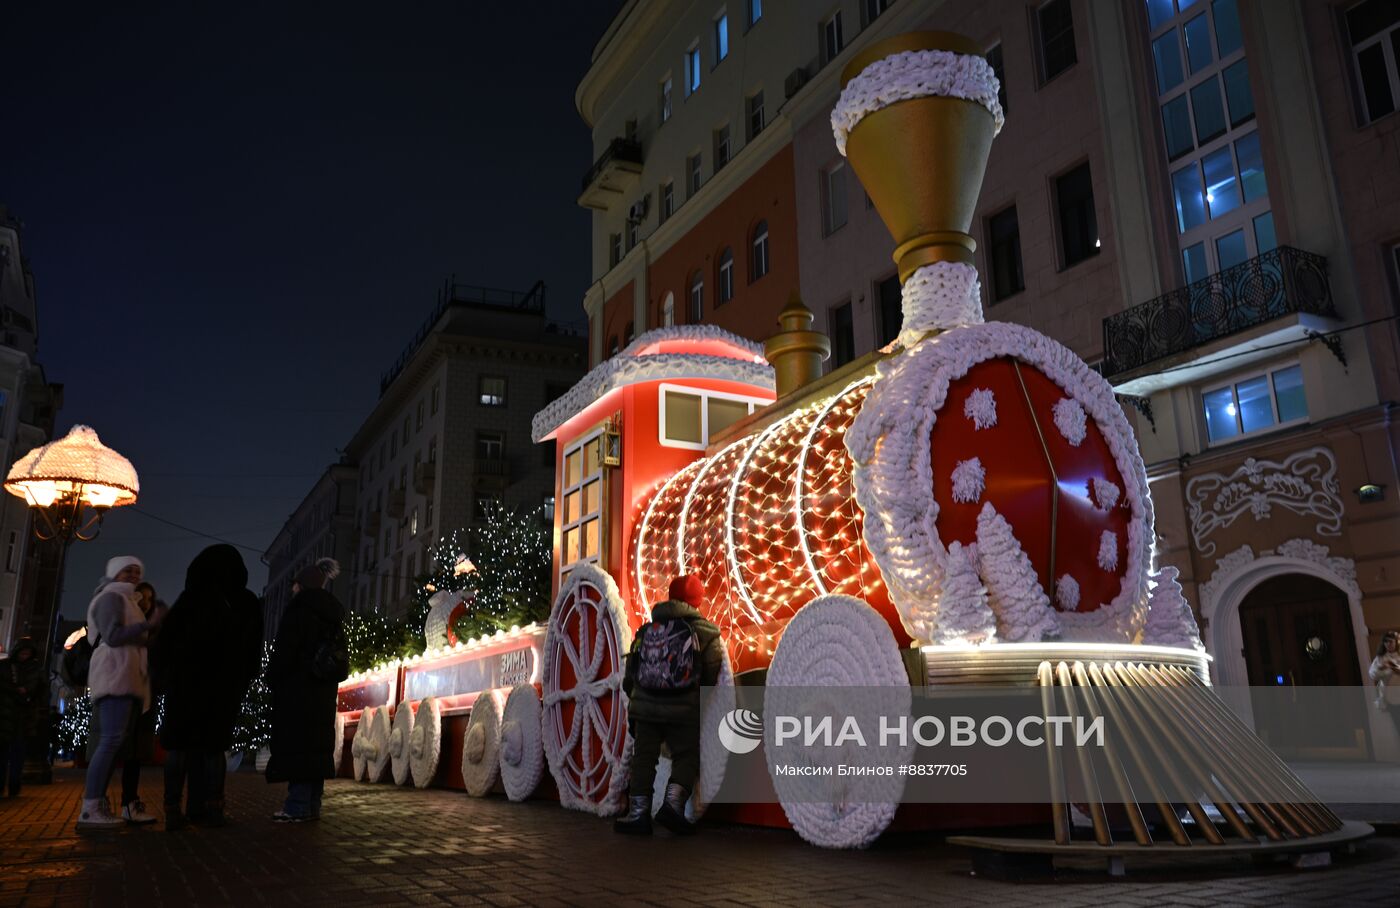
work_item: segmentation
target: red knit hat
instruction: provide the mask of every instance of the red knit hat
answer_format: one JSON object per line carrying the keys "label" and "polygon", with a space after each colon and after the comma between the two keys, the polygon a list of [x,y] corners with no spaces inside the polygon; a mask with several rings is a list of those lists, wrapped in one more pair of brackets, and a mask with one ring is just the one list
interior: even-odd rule
{"label": "red knit hat", "polygon": [[677,600],[685,602],[698,610],[703,609],[706,599],[704,586],[699,576],[695,574],[689,574],[676,577],[671,583],[668,595],[671,600]]}

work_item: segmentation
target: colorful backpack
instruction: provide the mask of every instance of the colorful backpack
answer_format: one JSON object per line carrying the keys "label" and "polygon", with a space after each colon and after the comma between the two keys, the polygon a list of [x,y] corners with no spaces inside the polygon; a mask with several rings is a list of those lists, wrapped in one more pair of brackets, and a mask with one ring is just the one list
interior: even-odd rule
{"label": "colorful backpack", "polygon": [[645,690],[662,692],[692,689],[700,684],[697,664],[698,639],[688,619],[674,618],[648,624],[640,630],[637,648],[637,684]]}

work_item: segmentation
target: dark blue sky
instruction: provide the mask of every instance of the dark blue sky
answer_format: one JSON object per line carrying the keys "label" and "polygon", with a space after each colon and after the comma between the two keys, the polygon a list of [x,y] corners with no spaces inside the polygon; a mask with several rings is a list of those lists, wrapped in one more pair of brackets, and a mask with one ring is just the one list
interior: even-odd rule
{"label": "dark blue sky", "polygon": [[[112,5],[20,4],[7,9],[4,74],[0,79],[0,200],[24,221],[23,244],[37,281],[41,359],[50,380],[66,385],[59,431],[84,422],[133,461],[142,478],[139,510],[262,550],[378,397],[378,379],[430,311],[443,278],[522,290],[543,277],[556,318],[578,320],[588,277],[588,215],[574,203],[591,154],[589,135],[573,106],[573,92],[618,2],[236,5],[166,4],[157,12],[135,12]],[[64,614],[81,615],[109,555],[141,555],[162,598],[173,602],[189,561],[207,541],[126,509],[111,513],[100,539],[70,549]],[[245,551],[257,592],[266,579],[257,554]]]}

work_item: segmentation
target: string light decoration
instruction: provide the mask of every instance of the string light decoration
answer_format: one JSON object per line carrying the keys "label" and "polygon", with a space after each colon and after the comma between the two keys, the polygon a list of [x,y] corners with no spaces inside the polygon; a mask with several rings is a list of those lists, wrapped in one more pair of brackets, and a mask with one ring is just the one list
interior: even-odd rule
{"label": "string light decoration", "polygon": [[250,685],[241,704],[238,720],[233,732],[233,751],[252,755],[271,742],[271,692],[266,679],[267,668],[272,649],[272,643],[264,643],[259,673]]}
{"label": "string light decoration", "polygon": [[92,720],[91,704],[86,693],[81,693],[65,701],[65,707],[57,726],[58,749],[73,759],[85,749],[90,732]]}

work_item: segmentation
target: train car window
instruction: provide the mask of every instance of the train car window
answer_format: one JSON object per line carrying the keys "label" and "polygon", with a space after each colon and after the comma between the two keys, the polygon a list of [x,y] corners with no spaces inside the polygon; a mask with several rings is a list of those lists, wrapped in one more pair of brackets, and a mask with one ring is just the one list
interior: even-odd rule
{"label": "train car window", "polygon": [[665,391],[665,435],[668,440],[702,445],[706,440],[702,435],[701,414],[701,396],[671,391]]}
{"label": "train car window", "polygon": [[708,414],[708,434],[712,438],[734,423],[742,419],[748,415],[751,409],[749,402],[710,397],[707,402]]}

